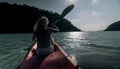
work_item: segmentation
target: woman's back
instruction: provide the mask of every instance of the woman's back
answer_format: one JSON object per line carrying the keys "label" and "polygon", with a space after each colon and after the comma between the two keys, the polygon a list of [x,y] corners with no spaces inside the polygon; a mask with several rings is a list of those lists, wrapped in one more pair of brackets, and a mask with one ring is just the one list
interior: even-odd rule
{"label": "woman's back", "polygon": [[39,34],[40,33],[36,34],[36,35],[38,43],[38,48],[46,48],[51,46],[51,42],[50,44],[51,40],[50,42],[51,38],[50,35],[51,33],[49,29],[47,29],[45,30]]}

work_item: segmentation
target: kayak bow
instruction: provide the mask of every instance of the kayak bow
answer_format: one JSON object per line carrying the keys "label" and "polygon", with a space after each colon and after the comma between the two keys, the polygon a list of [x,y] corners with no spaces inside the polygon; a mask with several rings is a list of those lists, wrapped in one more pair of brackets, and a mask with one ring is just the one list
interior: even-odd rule
{"label": "kayak bow", "polygon": [[34,51],[37,47],[37,42],[36,41],[33,43],[31,48],[26,55],[21,61],[17,69],[79,69],[79,67],[75,61],[60,47],[53,39],[52,41],[52,45],[53,45],[55,50],[54,51],[53,53],[52,53],[43,60],[41,62],[35,54],[34,56]]}

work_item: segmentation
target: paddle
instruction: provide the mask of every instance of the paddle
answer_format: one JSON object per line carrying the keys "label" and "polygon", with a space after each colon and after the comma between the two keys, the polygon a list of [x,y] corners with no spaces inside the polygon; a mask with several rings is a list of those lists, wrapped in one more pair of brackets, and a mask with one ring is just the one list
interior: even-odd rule
{"label": "paddle", "polygon": [[74,7],[74,5],[72,4],[68,6],[63,10],[63,11],[61,15],[61,18],[65,17]]}
{"label": "paddle", "polygon": [[63,18],[74,8],[74,4],[70,4],[72,5],[67,6],[63,11],[61,14],[59,19],[52,23],[52,27],[54,25]]}

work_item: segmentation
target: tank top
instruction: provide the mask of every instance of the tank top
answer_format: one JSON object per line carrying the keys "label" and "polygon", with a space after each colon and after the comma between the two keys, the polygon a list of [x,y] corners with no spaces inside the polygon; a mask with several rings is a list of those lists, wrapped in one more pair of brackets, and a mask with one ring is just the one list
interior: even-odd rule
{"label": "tank top", "polygon": [[39,34],[36,34],[37,40],[38,49],[39,48],[46,48],[51,46],[51,36],[50,38],[51,33],[49,29],[44,30],[42,33]]}

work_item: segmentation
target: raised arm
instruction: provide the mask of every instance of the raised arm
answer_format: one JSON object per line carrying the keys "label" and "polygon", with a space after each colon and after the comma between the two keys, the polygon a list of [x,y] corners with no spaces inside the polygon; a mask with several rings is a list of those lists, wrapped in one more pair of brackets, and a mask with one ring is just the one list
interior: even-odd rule
{"label": "raised arm", "polygon": [[49,28],[51,31],[52,32],[59,32],[60,31],[58,27],[54,25],[55,26],[53,26]]}

